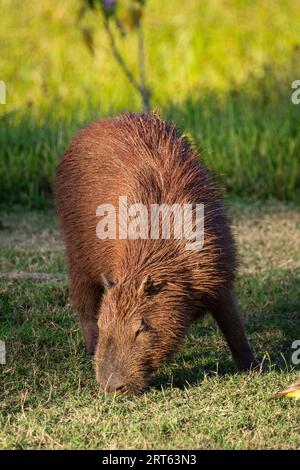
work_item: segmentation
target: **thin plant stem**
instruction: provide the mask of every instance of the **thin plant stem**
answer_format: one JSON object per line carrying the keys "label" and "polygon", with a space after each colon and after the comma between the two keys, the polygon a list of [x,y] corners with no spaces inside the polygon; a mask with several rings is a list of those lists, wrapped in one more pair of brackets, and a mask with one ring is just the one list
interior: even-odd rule
{"label": "thin plant stem", "polygon": [[110,26],[109,20],[105,16],[104,21],[104,27],[109,40],[110,47],[112,51],[114,57],[117,62],[123,71],[125,75],[130,82],[138,92],[142,99],[144,108],[147,112],[151,110],[150,104],[150,100],[151,96],[150,92],[145,83],[145,69],[143,37],[142,31],[139,26],[138,42],[139,54],[139,67],[140,73],[141,83],[136,79],[124,60],[117,47],[113,33]]}

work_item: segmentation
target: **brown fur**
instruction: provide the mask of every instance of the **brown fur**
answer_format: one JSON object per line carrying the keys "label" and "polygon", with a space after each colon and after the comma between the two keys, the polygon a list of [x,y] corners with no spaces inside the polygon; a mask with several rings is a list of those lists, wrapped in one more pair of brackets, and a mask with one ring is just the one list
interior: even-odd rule
{"label": "brown fur", "polygon": [[[151,375],[180,345],[191,323],[199,319],[208,311],[212,312],[226,338],[238,368],[245,369],[257,364],[250,350],[232,294],[236,265],[234,244],[218,189],[201,163],[196,152],[174,126],[153,115],[128,113],[120,117],[93,122],[76,135],[57,170],[55,190],[57,212],[61,222],[68,260],[72,297],[80,319],[87,351],[95,353],[96,378],[104,389],[138,392],[145,388]],[[99,240],[96,235],[96,226],[99,220],[95,210],[100,204],[108,203],[118,207],[119,195],[127,195],[129,204],[137,202],[148,206],[152,203],[163,204],[204,203],[205,212],[204,229],[204,247],[201,251],[186,250],[182,240],[117,240]],[[106,277],[113,286],[105,289]]]}

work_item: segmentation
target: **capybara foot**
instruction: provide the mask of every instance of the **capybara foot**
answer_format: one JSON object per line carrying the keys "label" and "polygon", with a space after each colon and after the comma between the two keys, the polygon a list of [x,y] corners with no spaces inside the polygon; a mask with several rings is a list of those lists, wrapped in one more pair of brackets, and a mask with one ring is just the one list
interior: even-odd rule
{"label": "capybara foot", "polygon": [[90,358],[94,356],[95,352],[95,348],[91,347],[86,347],[86,345],[84,349],[85,351],[85,356],[86,358]]}
{"label": "capybara foot", "polygon": [[256,359],[251,353],[249,353],[242,357],[237,360],[236,361],[236,366],[238,370],[238,371],[243,372],[251,371],[260,372],[261,369],[260,364]]}

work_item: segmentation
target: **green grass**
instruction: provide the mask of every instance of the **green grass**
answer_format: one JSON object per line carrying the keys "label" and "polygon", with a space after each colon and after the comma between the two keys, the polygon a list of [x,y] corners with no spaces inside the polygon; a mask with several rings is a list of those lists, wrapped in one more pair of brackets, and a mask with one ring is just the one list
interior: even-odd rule
{"label": "green grass", "polygon": [[[232,195],[267,199],[271,196],[283,200],[297,201],[300,195],[299,134],[300,107],[291,103],[291,82],[298,78],[300,61],[300,12],[297,0],[283,0],[271,3],[266,0],[215,0],[208,2],[196,0],[179,1],[165,2],[149,0],[145,21],[145,34],[148,78],[154,93],[153,106],[165,117],[174,121],[191,135],[207,164]],[[95,55],[91,56],[83,42],[80,28],[76,21],[79,5],[78,0],[73,0],[57,3],[46,0],[39,4],[34,0],[27,0],[26,7],[13,0],[5,0],[0,32],[1,50],[0,78],[7,83],[7,105],[0,105],[0,201],[4,204],[20,204],[35,208],[45,207],[51,203],[53,175],[59,157],[63,154],[74,131],[92,119],[115,114],[123,110],[140,110],[140,103],[138,97],[111,57],[99,18],[87,17],[84,22],[95,31]],[[130,65],[135,66],[135,36],[117,42]]]}
{"label": "green grass", "polygon": [[[300,193],[300,107],[291,103],[291,83],[299,78],[300,54],[300,13],[298,0],[264,0],[193,0],[165,2],[149,0],[145,20],[145,41],[147,53],[147,75],[153,91],[153,107],[188,133],[202,153],[202,157],[235,202],[231,209],[241,255],[241,267],[236,291],[245,319],[247,331],[258,357],[264,362],[265,374],[236,374],[225,342],[211,318],[193,327],[181,352],[154,376],[150,392],[141,397],[105,396],[96,386],[92,363],[84,357],[80,329],[68,302],[68,281],[31,282],[0,279],[0,338],[7,344],[7,364],[0,367],[0,448],[148,448],[299,449],[299,401],[270,399],[274,393],[298,377],[300,370],[291,364],[292,342],[299,338],[300,258],[300,214],[298,204]],[[4,0],[0,28],[1,58],[0,79],[7,83],[7,104],[0,107],[0,272],[19,271],[66,273],[66,266],[54,216],[51,209],[53,176],[57,162],[75,132],[92,119],[115,115],[124,110],[141,110],[139,98],[113,61],[98,18],[87,17],[84,23],[95,31],[95,55],[91,56],[84,45],[76,18],[80,6],[77,0],[59,2],[27,0],[26,7],[15,0]],[[117,41],[127,61],[135,68],[135,36]]]}
{"label": "green grass", "polygon": [[[141,397],[104,395],[96,386],[92,362],[84,358],[82,340],[79,326],[69,305],[67,282],[41,282],[0,280],[0,337],[7,344],[7,364],[0,367],[0,448],[26,449],[31,448],[47,448],[164,449],[168,448],[277,449],[282,448],[299,449],[299,402],[287,399],[275,400],[271,396],[299,376],[299,369],[291,363],[292,341],[299,339],[300,323],[299,307],[300,289],[300,212],[293,204],[248,204],[237,202],[231,206],[234,228],[240,249],[241,265],[236,291],[245,319],[247,331],[257,355],[264,363],[265,374],[236,374],[226,344],[211,317],[193,327],[182,351],[157,373],[147,394]],[[58,235],[54,215],[51,211],[21,212],[0,213],[4,228],[0,232],[0,273],[14,269],[54,273],[65,272],[63,248]]]}

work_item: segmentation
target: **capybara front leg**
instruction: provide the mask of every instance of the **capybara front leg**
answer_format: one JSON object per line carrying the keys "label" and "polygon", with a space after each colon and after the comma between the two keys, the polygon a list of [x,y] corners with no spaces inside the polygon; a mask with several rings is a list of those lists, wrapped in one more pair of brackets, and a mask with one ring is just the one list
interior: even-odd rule
{"label": "capybara front leg", "polygon": [[224,335],[230,349],[236,366],[238,370],[243,371],[254,369],[258,366],[258,363],[252,352],[246,336],[245,330],[234,298],[231,292],[227,292],[218,298],[212,309],[212,313],[221,330]]}
{"label": "capybara front leg", "polygon": [[91,284],[81,279],[79,281],[77,277],[72,279],[71,278],[72,292],[72,297],[74,305],[78,313],[84,340],[86,355],[90,356],[94,354],[98,339],[97,313],[101,298],[101,288],[97,285]]}

